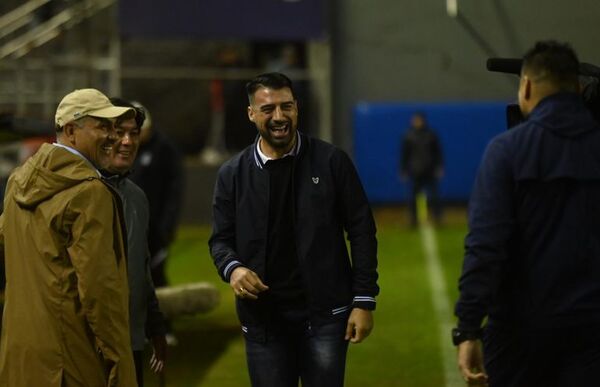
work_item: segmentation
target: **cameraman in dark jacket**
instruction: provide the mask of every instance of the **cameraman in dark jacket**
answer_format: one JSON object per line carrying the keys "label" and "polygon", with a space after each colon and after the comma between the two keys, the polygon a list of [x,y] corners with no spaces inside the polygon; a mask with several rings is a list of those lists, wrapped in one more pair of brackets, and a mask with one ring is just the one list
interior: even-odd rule
{"label": "cameraman in dark jacket", "polygon": [[[211,254],[219,273],[231,286],[237,298],[237,309],[246,341],[246,350],[252,386],[297,386],[300,378],[303,386],[343,386],[347,342],[361,342],[370,332],[373,326],[372,313],[378,292],[375,226],[371,211],[354,166],[346,154],[333,146],[297,132],[297,107],[290,79],[279,73],[267,73],[259,76],[246,85],[249,98],[248,116],[260,132],[256,142],[222,166],[218,174],[213,203],[213,233],[209,242]],[[344,231],[348,234],[352,255],[350,260],[344,238]]]}
{"label": "cameraman in dark jacket", "polygon": [[[600,367],[600,127],[579,95],[578,60],[570,46],[550,41],[537,43],[524,57],[518,93],[520,109],[528,120],[493,139],[486,149],[470,201],[469,224],[463,270],[460,280],[460,297],[456,306],[459,326],[453,332],[454,343],[458,345],[458,365],[466,381],[485,384],[488,377],[490,386],[597,386]],[[487,316],[487,323],[483,332],[480,327]],[[483,337],[483,358],[480,342]]]}

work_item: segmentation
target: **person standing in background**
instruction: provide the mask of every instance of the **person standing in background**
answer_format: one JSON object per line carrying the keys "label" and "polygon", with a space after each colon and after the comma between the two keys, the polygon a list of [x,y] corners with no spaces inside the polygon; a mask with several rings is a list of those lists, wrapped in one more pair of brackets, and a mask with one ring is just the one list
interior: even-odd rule
{"label": "person standing in background", "polygon": [[411,126],[403,137],[401,147],[401,154],[400,171],[402,180],[410,182],[409,210],[410,214],[410,222],[412,227],[417,226],[417,196],[421,193],[427,192],[429,204],[432,210],[434,221],[439,224],[442,213],[438,190],[438,182],[443,176],[444,172],[442,148],[438,136],[427,124],[425,113],[417,112],[411,117]]}
{"label": "person standing in background", "polygon": [[[178,224],[181,207],[184,184],[183,167],[180,153],[176,147],[166,135],[154,127],[149,111],[139,103],[134,101],[133,105],[144,110],[146,117],[141,129],[139,150],[129,177],[136,184],[144,191],[148,200],[150,212],[148,236],[152,279],[156,288],[169,285],[166,275],[166,266],[169,254],[169,246],[173,241]],[[173,333],[169,322],[167,320],[167,342],[171,345],[177,344],[177,340]]]}

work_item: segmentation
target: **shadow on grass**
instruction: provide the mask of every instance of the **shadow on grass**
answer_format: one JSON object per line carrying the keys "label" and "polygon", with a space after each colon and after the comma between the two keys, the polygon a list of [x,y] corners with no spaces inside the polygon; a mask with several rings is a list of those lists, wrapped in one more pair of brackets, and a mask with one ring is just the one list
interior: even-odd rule
{"label": "shadow on grass", "polygon": [[145,354],[144,387],[152,387],[176,386],[181,387],[194,387],[199,385],[213,365],[226,350],[232,341],[240,338],[240,332],[239,325],[218,325],[199,318],[183,318],[174,321],[175,334],[178,340],[178,345],[168,347],[167,365],[163,381],[149,370],[148,364],[152,353],[151,348],[148,344]]}

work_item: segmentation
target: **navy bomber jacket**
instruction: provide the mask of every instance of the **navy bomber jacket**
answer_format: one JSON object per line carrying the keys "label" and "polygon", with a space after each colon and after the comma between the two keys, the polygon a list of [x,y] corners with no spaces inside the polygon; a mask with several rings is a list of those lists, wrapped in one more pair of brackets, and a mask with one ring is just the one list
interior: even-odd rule
{"label": "navy bomber jacket", "polygon": [[[295,202],[289,204],[294,206],[294,220],[298,259],[305,286],[311,322],[317,324],[345,315],[353,307],[375,310],[375,297],[379,291],[377,283],[377,251],[376,228],[370,207],[356,171],[350,159],[344,152],[330,144],[298,133],[301,137],[294,163],[294,175],[293,186]],[[255,142],[222,166],[219,171],[213,198],[213,232],[208,244],[217,269],[223,280],[228,282],[231,273],[237,266],[244,266],[256,272],[260,278],[265,279],[269,198],[269,173],[264,169],[256,148]],[[237,299],[238,315],[248,334],[248,326],[260,333],[268,322],[268,307],[259,301]],[[348,253],[344,237],[344,230],[350,243],[351,261]]]}
{"label": "navy bomber jacket", "polygon": [[489,323],[520,329],[559,328],[600,322],[600,127],[577,94],[561,93],[544,98],[534,109],[526,121],[494,138],[485,151],[469,204],[469,232],[465,240],[465,259],[459,284],[460,296],[456,308],[459,329],[467,331],[478,329],[487,315]]}

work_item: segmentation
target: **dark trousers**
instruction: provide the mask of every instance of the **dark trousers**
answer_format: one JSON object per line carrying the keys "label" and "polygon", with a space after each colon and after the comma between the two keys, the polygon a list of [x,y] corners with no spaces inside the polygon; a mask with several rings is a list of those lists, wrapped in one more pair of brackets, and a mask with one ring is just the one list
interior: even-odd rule
{"label": "dark trousers", "polygon": [[425,192],[427,195],[428,206],[430,207],[435,223],[439,223],[441,219],[441,207],[438,190],[438,181],[433,177],[414,177],[411,182],[410,199],[409,197],[410,221],[412,226],[417,226],[417,206],[416,201],[417,195],[421,192]]}
{"label": "dark trousers", "polygon": [[484,355],[485,367],[489,377],[489,387],[559,387],[600,386],[600,326],[596,324],[588,326],[563,328],[543,331],[518,332],[506,328],[496,327],[487,327],[484,336]]}
{"label": "dark trousers", "polygon": [[333,322],[322,326],[314,327],[307,322],[306,313],[289,312],[285,316],[286,324],[268,332],[264,342],[254,341],[246,338],[246,353],[252,387],[297,387],[300,379],[303,387],[343,387],[344,382],[345,366],[348,343],[344,338],[347,320]]}
{"label": "dark trousers", "polygon": [[138,387],[143,387],[143,367],[144,351],[133,351],[133,355],[136,374],[136,376]]}

